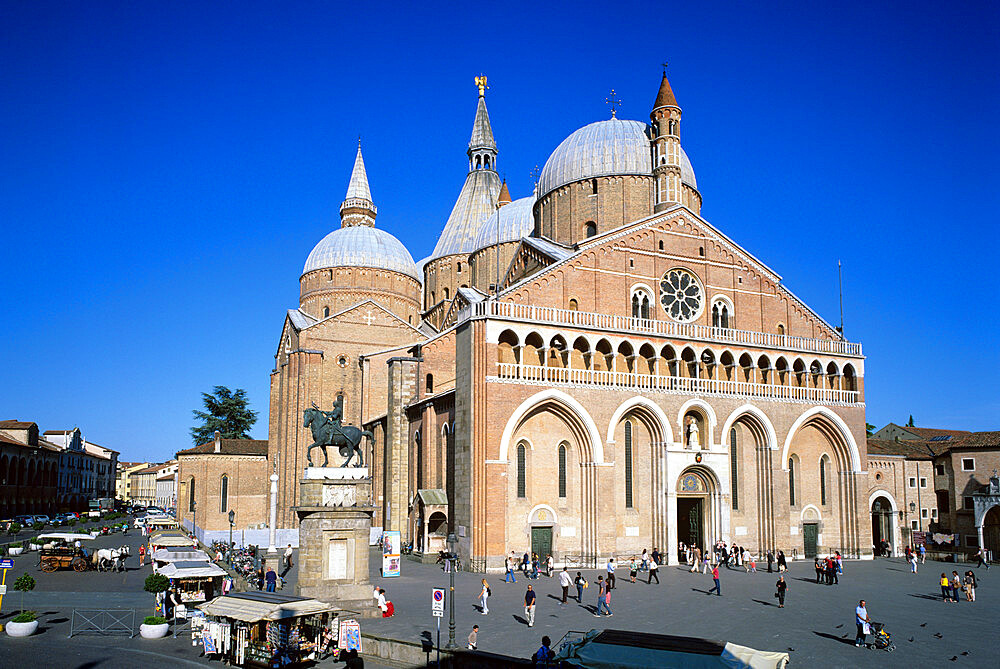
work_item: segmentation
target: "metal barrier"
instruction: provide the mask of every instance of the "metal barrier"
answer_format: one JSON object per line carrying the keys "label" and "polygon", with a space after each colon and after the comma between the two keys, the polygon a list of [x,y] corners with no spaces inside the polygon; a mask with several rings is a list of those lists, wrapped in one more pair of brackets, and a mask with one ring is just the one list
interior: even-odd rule
{"label": "metal barrier", "polygon": [[69,637],[82,634],[92,634],[104,636],[117,636],[126,635],[132,638],[136,635],[135,609],[74,609],[73,612]]}

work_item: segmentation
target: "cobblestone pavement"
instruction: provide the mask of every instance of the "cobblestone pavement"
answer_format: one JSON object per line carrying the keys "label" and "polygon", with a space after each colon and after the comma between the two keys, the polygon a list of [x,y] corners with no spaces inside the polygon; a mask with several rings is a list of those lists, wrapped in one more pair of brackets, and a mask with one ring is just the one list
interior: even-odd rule
{"label": "cobblestone pavement", "polygon": [[[479,649],[527,657],[537,648],[541,635],[549,635],[555,643],[565,632],[607,628],[685,635],[722,640],[766,650],[790,652],[793,667],[996,666],[993,642],[1000,613],[998,570],[973,569],[980,581],[976,603],[942,603],[937,581],[942,571],[964,573],[971,565],[927,561],[914,576],[901,559],[884,560],[847,562],[839,586],[816,585],[811,561],[790,564],[786,607],[779,610],[774,594],[777,575],[721,569],[722,597],[704,594],[712,587],[711,575],[691,574],[678,566],[659,569],[661,584],[647,584],[644,572],[636,584],[628,583],[628,572],[619,569],[611,605],[615,616],[598,619],[593,614],[596,596],[593,588],[584,591],[583,606],[573,601],[561,608],[558,577],[527,581],[519,575],[517,584],[504,584],[503,575],[490,574],[489,615],[479,613],[480,574],[456,573],[456,640],[462,647],[473,624],[480,625]],[[396,617],[368,622],[364,631],[412,641],[436,632],[430,609],[431,586],[448,586],[448,576],[439,567],[403,560],[402,577],[382,579],[379,574],[380,554],[372,552],[372,582],[384,588],[395,607]],[[897,646],[895,653],[855,648],[854,609],[861,598],[866,599],[871,619],[885,624]],[[529,629],[524,621],[523,596],[529,581],[538,595],[535,626]],[[447,642],[448,615],[442,621],[442,643]],[[585,576],[592,584],[601,571],[584,570]]]}

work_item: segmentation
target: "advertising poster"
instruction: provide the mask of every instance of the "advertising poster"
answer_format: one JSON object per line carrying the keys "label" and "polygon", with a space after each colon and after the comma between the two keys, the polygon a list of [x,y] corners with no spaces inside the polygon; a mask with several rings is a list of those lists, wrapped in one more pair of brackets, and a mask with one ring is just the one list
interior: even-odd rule
{"label": "advertising poster", "polygon": [[398,531],[385,531],[383,534],[383,552],[382,577],[396,577],[400,576],[401,549],[401,533]]}
{"label": "advertising poster", "polygon": [[338,644],[338,648],[346,650],[356,650],[360,653],[362,649],[360,626],[356,619],[341,620],[340,626]]}

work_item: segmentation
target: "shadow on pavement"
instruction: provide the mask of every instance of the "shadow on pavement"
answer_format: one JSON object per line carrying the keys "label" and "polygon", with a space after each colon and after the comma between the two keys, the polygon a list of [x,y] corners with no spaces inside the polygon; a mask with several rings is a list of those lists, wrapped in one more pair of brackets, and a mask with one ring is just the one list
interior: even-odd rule
{"label": "shadow on pavement", "polygon": [[931,595],[923,593],[910,593],[909,596],[933,601],[943,601],[940,595]]}
{"label": "shadow on pavement", "polygon": [[849,638],[844,638],[850,636],[846,633],[844,637],[840,637],[828,633],[813,631],[813,634],[825,638],[851,645],[854,645],[855,642]]}
{"label": "shadow on pavement", "polygon": [[754,599],[751,601],[753,601],[760,604],[764,606],[776,606],[770,602],[763,600]]}

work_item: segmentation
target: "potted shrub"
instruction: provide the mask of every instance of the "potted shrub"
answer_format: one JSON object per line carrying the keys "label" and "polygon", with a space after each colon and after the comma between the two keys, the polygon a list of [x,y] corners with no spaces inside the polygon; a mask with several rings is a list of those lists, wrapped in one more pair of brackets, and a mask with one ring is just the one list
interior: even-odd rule
{"label": "potted shrub", "polygon": [[[168,625],[164,617],[154,615],[145,618],[143,623],[140,627],[140,635],[144,638],[150,639],[163,638],[168,632]],[[165,576],[161,574],[151,574],[145,579],[144,590],[153,594],[156,596],[166,591],[169,587],[169,579]]]}
{"label": "potted shrub", "polygon": [[15,522],[10,525],[8,532],[9,534],[14,535],[18,534],[21,531],[22,527],[20,524]]}
{"label": "potted shrub", "polygon": [[14,556],[22,554],[24,550],[22,542],[14,542],[8,545],[8,554]]}
{"label": "potted shrub", "polygon": [[27,543],[27,547],[29,551],[36,551],[40,550],[42,544],[38,541],[37,537],[32,537],[34,538],[29,539]]}
{"label": "potted shrub", "polygon": [[22,574],[13,585],[13,589],[21,592],[21,613],[5,625],[5,629],[8,635],[12,637],[24,637],[29,636],[37,630],[38,625],[37,614],[32,611],[25,611],[23,607],[23,593],[34,589],[36,584],[35,580],[28,574]]}
{"label": "potted shrub", "polygon": [[33,523],[32,528],[36,531],[40,531],[44,529],[44,523],[40,522],[37,522]]}

